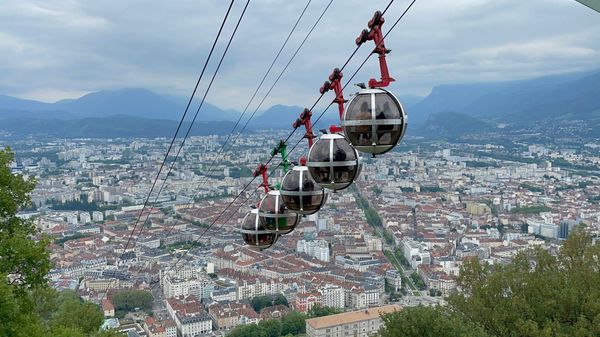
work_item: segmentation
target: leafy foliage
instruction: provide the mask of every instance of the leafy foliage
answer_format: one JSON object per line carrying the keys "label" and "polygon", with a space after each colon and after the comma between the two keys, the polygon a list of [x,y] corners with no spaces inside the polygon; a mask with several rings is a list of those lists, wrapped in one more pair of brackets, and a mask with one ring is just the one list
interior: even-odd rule
{"label": "leafy foliage", "polygon": [[30,204],[29,194],[35,186],[35,180],[25,180],[21,175],[13,175],[8,167],[15,156],[9,148],[0,151],[0,337],[8,336],[25,337],[36,336],[81,337],[91,336],[96,337],[107,337],[116,336],[114,332],[98,332],[104,314],[97,305],[84,302],[72,291],[60,293],[47,287],[45,277],[50,267],[49,256],[46,247],[49,241],[45,237],[40,238],[38,231],[32,223],[18,218],[16,213]]}
{"label": "leafy foliage", "polygon": [[492,266],[474,259],[464,262],[458,282],[463,292],[451,295],[448,299],[448,306],[437,308],[408,308],[384,317],[385,327],[382,331],[382,336],[444,336],[539,337],[596,336],[600,335],[600,306],[597,301],[600,296],[600,245],[593,244],[590,238],[581,230],[575,230],[555,256],[540,248],[519,253],[511,264]]}
{"label": "leafy foliage", "polygon": [[382,220],[375,209],[373,209],[365,199],[359,193],[355,193],[356,203],[359,208],[363,210],[368,224],[374,227],[382,227]]}
{"label": "leafy foliage", "polygon": [[303,313],[297,312],[292,312],[282,318],[281,323],[282,321],[282,331],[281,335],[284,336],[289,335],[287,334],[296,335],[301,334],[306,332],[306,326],[305,321],[307,317]]}
{"label": "leafy foliage", "polygon": [[266,337],[266,333],[255,324],[243,324],[245,325],[240,325],[235,328],[228,333],[227,336],[230,337],[245,337],[249,336],[256,337]]}
{"label": "leafy foliage", "polygon": [[152,310],[153,297],[151,293],[146,291],[141,290],[129,289],[124,289],[116,292],[112,297],[112,302],[114,306],[118,316],[124,316],[128,312],[134,311],[137,308],[144,310]]}
{"label": "leafy foliage", "polygon": [[50,268],[47,252],[45,248],[48,243],[48,239],[36,240],[30,239],[39,232],[31,221],[22,220],[15,215],[18,211],[27,207],[31,204],[29,194],[35,186],[35,180],[25,180],[21,175],[13,175],[8,166],[14,160],[14,155],[8,147],[4,151],[0,150],[0,276],[3,280],[10,276],[10,284],[25,288],[41,286],[45,284],[45,276]]}
{"label": "leafy foliage", "polygon": [[262,321],[258,324],[250,324],[240,325],[230,331],[227,337],[245,337],[249,336],[256,337],[267,337],[296,336],[305,333],[305,321],[307,316],[299,312],[293,312],[283,317],[281,320],[268,320]]}
{"label": "leafy foliage", "polygon": [[421,186],[420,191],[424,193],[431,193],[440,192],[444,192],[446,191],[442,188],[438,186]]}
{"label": "leafy foliage", "polygon": [[67,291],[60,294],[58,298],[58,310],[53,315],[51,321],[51,326],[58,328],[69,328],[73,330],[80,330],[83,334],[87,335],[98,330],[98,327],[102,324],[104,317],[102,312],[97,305],[87,302],[82,302],[75,293],[70,291]]}
{"label": "leafy foliage", "polygon": [[318,304],[316,304],[307,312],[308,316],[312,318],[315,317],[321,317],[341,313],[342,311],[338,309],[325,306],[322,306]]}
{"label": "leafy foliage", "polygon": [[373,193],[377,196],[380,196],[382,193],[382,191],[379,186],[375,185],[373,185],[372,188]]}
{"label": "leafy foliage", "polygon": [[553,209],[549,207],[542,205],[535,205],[537,206],[519,207],[515,208],[511,210],[512,213],[519,214],[538,214],[544,212],[549,212],[553,211]]}
{"label": "leafy foliage", "polygon": [[287,299],[282,294],[278,294],[274,296],[261,296],[255,297],[251,300],[251,304],[255,311],[258,312],[264,308],[276,305],[282,305],[289,306]]}
{"label": "leafy foliage", "polygon": [[539,187],[524,183],[523,183],[518,186],[521,188],[526,189],[532,192],[535,192],[540,193],[544,192],[544,189],[540,187]]}
{"label": "leafy foliage", "polygon": [[55,239],[54,242],[56,244],[60,244],[58,245],[64,246],[64,243],[68,241],[79,239],[87,237],[90,237],[90,234],[78,233],[73,234],[75,235],[67,236]]}
{"label": "leafy foliage", "polygon": [[383,229],[382,232],[383,237],[386,243],[391,245],[392,244],[395,242],[393,234],[389,233],[391,232],[386,229]]}
{"label": "leafy foliage", "polygon": [[281,336],[282,328],[282,323],[278,320],[265,320],[260,322],[259,321],[258,327],[263,331],[265,336],[268,337],[277,337]]}
{"label": "leafy foliage", "polygon": [[410,276],[410,278],[416,287],[420,290],[424,290],[426,287],[426,286],[422,278],[415,272],[413,272]]}
{"label": "leafy foliage", "polygon": [[409,307],[384,316],[383,321],[385,326],[381,329],[380,333],[381,337],[483,337],[487,336],[482,328],[467,323],[460,319],[455,315],[448,314],[443,308],[439,307],[434,308],[430,307],[419,306],[417,307]]}

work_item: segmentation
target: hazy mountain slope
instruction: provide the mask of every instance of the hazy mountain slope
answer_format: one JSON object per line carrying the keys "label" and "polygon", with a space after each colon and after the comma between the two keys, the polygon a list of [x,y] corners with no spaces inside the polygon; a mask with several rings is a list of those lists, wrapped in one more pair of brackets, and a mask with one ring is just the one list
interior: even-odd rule
{"label": "hazy mountain slope", "polygon": [[51,103],[46,103],[33,100],[23,99],[13,97],[0,94],[0,109],[6,110],[27,111],[45,111],[54,110]]}
{"label": "hazy mountain slope", "polygon": [[523,104],[522,109],[517,109],[508,115],[508,120],[516,123],[523,122],[529,122],[542,119],[553,118],[567,120],[579,119],[584,120],[591,120],[595,112],[600,112],[600,72],[577,80],[562,83],[544,91],[540,91],[530,94],[528,98],[528,105]]}
{"label": "hazy mountain slope", "polygon": [[[143,137],[172,137],[178,123],[177,121],[156,119],[151,119],[128,116],[111,116],[98,118],[99,117],[66,120],[50,119],[5,119],[0,124],[0,130],[16,135],[37,135],[70,138],[86,138]],[[232,129],[233,122],[200,122],[195,123],[190,135],[226,134]],[[185,122],[182,126],[185,130],[189,126],[189,122]]]}
{"label": "hazy mountain slope", "polygon": [[61,111],[27,111],[12,109],[4,109],[0,108],[0,120],[5,119],[16,119],[14,118],[23,119],[72,119],[75,117],[73,115],[67,112]]}
{"label": "hazy mountain slope", "polygon": [[402,102],[401,103],[405,109],[411,109],[417,104],[421,102],[424,98],[425,97],[413,95],[402,95],[398,97],[400,98],[398,99]]}
{"label": "hazy mountain slope", "polygon": [[[582,120],[589,125],[600,127],[600,71],[548,76],[526,80],[498,82],[445,85],[434,87],[430,95],[425,98],[397,93],[407,111],[409,118],[409,135],[426,125],[430,128],[443,128],[443,123],[450,123],[448,133],[458,129],[478,132],[477,128],[505,123],[517,126],[527,126],[534,122],[553,123],[557,121],[570,122],[576,120]],[[0,95],[0,119],[20,119],[26,124],[18,130],[23,131],[30,125],[35,131],[40,119],[104,118],[115,115],[125,115],[134,117],[178,121],[187,103],[187,98],[159,95],[145,89],[122,89],[91,93],[80,98],[60,101],[52,104]],[[251,128],[279,128],[290,129],[293,122],[303,110],[303,106],[274,105],[262,113],[258,113],[250,123]],[[240,115],[238,111],[221,109],[205,101],[196,121],[237,121]],[[314,128],[322,129],[332,124],[339,124],[336,106],[332,106]],[[194,100],[188,113],[187,120],[191,120],[200,102]],[[115,124],[112,131],[106,124],[106,134],[119,133],[120,126]],[[453,120],[446,115],[450,111],[464,117]],[[323,110],[315,109],[313,123]],[[252,110],[243,117],[242,126],[249,117]],[[61,126],[49,123],[48,127],[55,127],[64,130]],[[72,127],[85,127],[80,123],[73,123]],[[98,135],[101,128],[92,128]],[[463,116],[471,116],[476,120],[467,119]],[[148,122],[144,122],[148,127],[153,128]],[[464,129],[461,123],[466,123]]]}
{"label": "hazy mountain slope", "polygon": [[415,105],[411,111],[411,123],[422,124],[433,114],[448,111],[456,111],[467,115],[499,122],[508,121],[514,123],[523,123],[536,119],[549,116],[558,117],[567,105],[568,110],[581,116],[585,116],[593,111],[600,100],[600,72],[581,73],[550,76],[521,81],[514,81],[491,83],[481,83],[439,86],[434,88],[431,94]]}
{"label": "hazy mountain slope", "polygon": [[69,112],[76,116],[83,117],[101,117],[113,115],[128,115],[147,118],[157,118],[174,119],[178,118],[177,113],[183,111],[178,104],[172,101],[144,89],[123,89],[121,90],[101,91],[88,94],[74,100],[60,101],[55,104],[57,110],[61,110]]}
{"label": "hazy mountain slope", "polygon": [[456,112],[443,112],[430,115],[424,126],[417,127],[421,129],[416,131],[415,133],[427,135],[432,135],[437,137],[442,136],[457,136],[470,133],[474,131],[486,131],[493,130],[495,127],[477,118]]}
{"label": "hazy mountain slope", "polygon": [[[148,118],[176,120],[180,119],[187,103],[187,99],[159,95],[145,89],[120,89],[94,92],[83,96],[77,99],[68,99],[59,101],[55,103],[46,103],[0,95],[0,118],[67,118],[104,117],[114,115],[127,115]],[[237,120],[239,112],[232,110],[223,110],[205,101],[196,121],[228,121]],[[196,99],[192,102],[186,120],[192,120],[200,101]],[[47,112],[47,117],[39,112]]]}
{"label": "hazy mountain slope", "polygon": [[[255,116],[251,122],[252,125],[259,127],[266,127],[275,128],[284,127],[291,128],[293,122],[298,118],[300,114],[305,108],[298,106],[278,105],[274,105],[268,109],[258,116]],[[251,115],[249,114],[244,118],[247,118]]]}

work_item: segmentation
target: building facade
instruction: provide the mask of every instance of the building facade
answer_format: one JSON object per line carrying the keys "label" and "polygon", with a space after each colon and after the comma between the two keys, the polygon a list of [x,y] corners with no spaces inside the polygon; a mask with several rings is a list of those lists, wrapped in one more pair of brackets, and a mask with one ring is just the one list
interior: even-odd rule
{"label": "building facade", "polygon": [[358,337],[370,337],[377,334],[382,325],[381,315],[400,310],[400,307],[396,305],[385,306],[356,311],[321,317],[309,319],[306,320],[306,337],[345,337],[349,336]]}

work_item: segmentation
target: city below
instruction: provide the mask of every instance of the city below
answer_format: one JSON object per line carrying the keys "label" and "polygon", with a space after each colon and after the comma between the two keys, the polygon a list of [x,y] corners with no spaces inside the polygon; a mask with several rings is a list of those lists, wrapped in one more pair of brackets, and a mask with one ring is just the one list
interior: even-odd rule
{"label": "city below", "polygon": [[[359,330],[355,322],[372,322],[371,332],[380,328],[379,314],[409,306],[445,304],[445,298],[457,290],[457,280],[462,264],[473,258],[495,265],[508,264],[517,253],[536,247],[555,252],[577,227],[597,238],[600,228],[600,151],[594,141],[545,141],[530,130],[508,136],[490,133],[449,140],[407,136],[394,151],[374,158],[364,156],[361,175],[351,187],[328,195],[327,204],[316,214],[303,217],[294,232],[281,236],[271,248],[260,251],[246,246],[239,231],[243,218],[265,195],[256,182],[241,195],[257,165],[270,157],[265,150],[273,148],[288,131],[266,130],[241,135],[225,153],[219,153],[226,136],[195,136],[189,138],[171,172],[166,176],[171,157],[153,189],[153,183],[171,139],[164,138],[72,139],[23,139],[10,144],[16,156],[10,170],[38,181],[31,195],[32,207],[17,214],[21,218],[32,219],[43,235],[53,239],[49,247],[52,266],[48,279],[55,289],[76,291],[83,299],[101,305],[105,316],[104,327],[126,331],[132,336],[222,335],[239,325],[275,319],[295,311],[307,314],[326,307],[339,316],[329,320],[325,317],[306,319],[306,333],[311,337],[342,324]],[[120,296],[150,291],[152,300],[124,310],[117,302]],[[276,159],[270,166],[271,184],[281,182],[283,172]],[[289,155],[295,160],[306,153],[304,145]]]}

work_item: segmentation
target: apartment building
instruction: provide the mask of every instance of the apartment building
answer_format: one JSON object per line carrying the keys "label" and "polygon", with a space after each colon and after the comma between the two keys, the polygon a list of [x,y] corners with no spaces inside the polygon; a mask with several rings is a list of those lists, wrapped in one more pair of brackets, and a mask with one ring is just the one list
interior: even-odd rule
{"label": "apartment building", "polygon": [[306,320],[306,333],[307,337],[344,337],[348,336],[357,337],[369,337],[377,334],[382,325],[381,315],[393,312],[402,309],[396,305],[387,305],[379,307],[327,316],[309,319]]}

